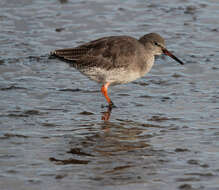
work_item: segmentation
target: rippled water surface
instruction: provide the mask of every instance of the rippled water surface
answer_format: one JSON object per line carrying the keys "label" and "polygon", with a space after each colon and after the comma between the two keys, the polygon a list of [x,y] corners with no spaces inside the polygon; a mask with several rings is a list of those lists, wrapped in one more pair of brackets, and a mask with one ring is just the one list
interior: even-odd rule
{"label": "rippled water surface", "polygon": [[[219,27],[219,2],[215,0],[206,1],[202,0],[169,0],[145,1],[119,0],[105,1],[95,0],[89,1],[59,0],[46,1],[22,0],[0,0],[0,165],[0,190],[7,190],[70,189],[143,190],[147,189],[158,190],[190,190],[194,189],[219,190]],[[110,96],[118,107],[112,110],[110,120],[105,122],[101,120],[102,114],[107,111],[105,99],[101,94],[99,85],[89,80],[72,67],[65,63],[54,59],[48,59],[48,53],[54,49],[72,47],[100,37],[114,35],[129,35],[137,38],[149,32],[157,32],[166,38],[167,47],[186,63],[183,67],[170,58],[160,57],[150,73],[138,80],[128,84],[110,87]]]}

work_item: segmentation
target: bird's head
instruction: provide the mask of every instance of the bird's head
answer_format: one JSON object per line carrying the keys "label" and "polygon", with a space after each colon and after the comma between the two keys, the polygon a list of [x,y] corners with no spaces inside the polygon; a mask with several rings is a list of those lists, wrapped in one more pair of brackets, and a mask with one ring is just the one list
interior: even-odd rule
{"label": "bird's head", "polygon": [[185,64],[175,56],[169,51],[167,50],[165,44],[165,40],[158,34],[154,33],[150,33],[143,36],[139,39],[139,42],[143,44],[146,49],[147,50],[152,51],[154,55],[159,55],[164,54],[172,58],[176,61],[183,65]]}

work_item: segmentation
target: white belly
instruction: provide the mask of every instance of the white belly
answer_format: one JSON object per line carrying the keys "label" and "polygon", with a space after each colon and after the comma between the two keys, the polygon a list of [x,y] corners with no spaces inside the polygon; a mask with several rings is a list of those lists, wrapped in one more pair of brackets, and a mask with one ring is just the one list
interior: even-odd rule
{"label": "white belly", "polygon": [[86,70],[81,71],[82,73],[91,79],[97,82],[102,83],[106,83],[121,84],[130,82],[135,80],[141,77],[141,75],[139,72],[127,70],[123,68],[116,68],[111,70],[107,70],[100,68],[93,67]]}

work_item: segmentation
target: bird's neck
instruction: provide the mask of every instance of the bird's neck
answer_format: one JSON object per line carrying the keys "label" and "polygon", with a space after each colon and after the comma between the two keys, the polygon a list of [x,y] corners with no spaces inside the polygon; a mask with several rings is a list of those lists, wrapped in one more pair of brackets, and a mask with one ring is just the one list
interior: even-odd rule
{"label": "bird's neck", "polygon": [[154,64],[155,57],[153,56],[147,56],[147,58],[145,60],[145,73],[148,73],[151,69]]}

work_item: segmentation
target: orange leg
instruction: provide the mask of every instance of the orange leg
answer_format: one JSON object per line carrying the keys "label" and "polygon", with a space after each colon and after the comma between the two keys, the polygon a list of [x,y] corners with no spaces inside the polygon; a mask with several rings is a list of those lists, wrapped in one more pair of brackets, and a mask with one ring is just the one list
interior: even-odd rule
{"label": "orange leg", "polygon": [[101,91],[102,93],[106,99],[109,104],[110,107],[114,106],[113,105],[113,103],[109,97],[107,93],[108,88],[110,84],[111,83],[107,83],[103,85],[102,84]]}

